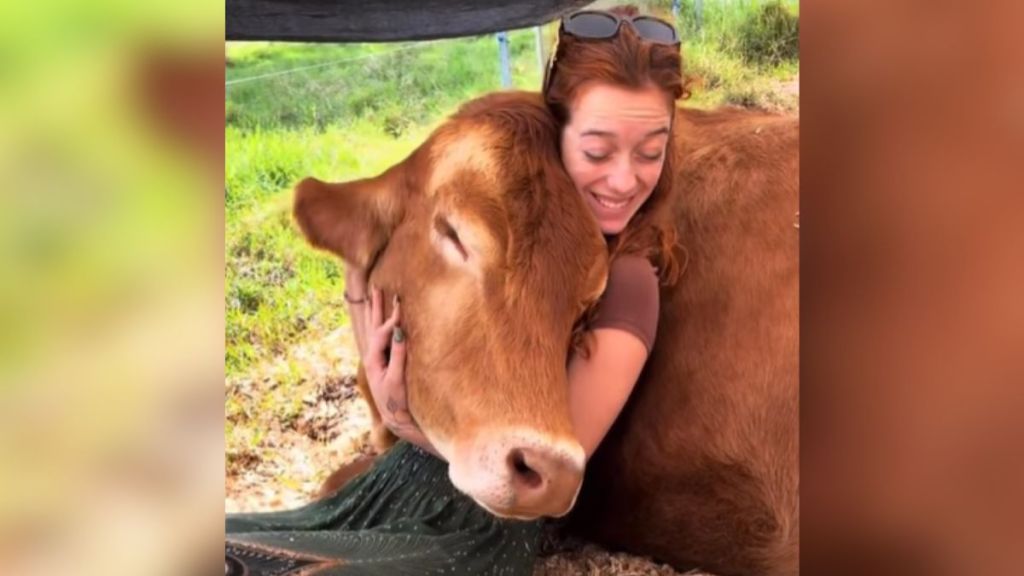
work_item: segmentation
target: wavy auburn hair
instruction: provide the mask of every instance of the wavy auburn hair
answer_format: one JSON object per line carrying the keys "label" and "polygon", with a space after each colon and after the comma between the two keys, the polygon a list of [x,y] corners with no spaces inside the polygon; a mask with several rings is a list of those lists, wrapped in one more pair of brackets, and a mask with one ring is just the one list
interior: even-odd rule
{"label": "wavy auburn hair", "polygon": [[[631,25],[624,23],[614,37],[607,39],[582,39],[559,31],[558,43],[552,56],[555,60],[550,71],[550,80],[543,95],[547,105],[563,129],[569,120],[571,104],[583,88],[596,83],[610,84],[632,89],[642,89],[654,85],[665,94],[666,104],[674,115],[676,101],[689,97],[691,81],[683,74],[680,47],[646,41],[638,36]],[[626,253],[643,255],[657,268],[662,284],[673,284],[679,273],[679,265],[674,254],[677,236],[669,199],[673,189],[674,138],[669,137],[662,171],[651,195],[622,232],[608,241],[611,259]],[[619,6],[606,11],[624,18],[640,15],[636,6]]]}

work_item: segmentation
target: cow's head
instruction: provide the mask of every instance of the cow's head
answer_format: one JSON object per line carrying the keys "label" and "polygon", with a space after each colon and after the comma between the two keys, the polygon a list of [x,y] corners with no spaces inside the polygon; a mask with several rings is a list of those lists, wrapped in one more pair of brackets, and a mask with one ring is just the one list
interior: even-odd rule
{"label": "cow's head", "polygon": [[336,184],[307,179],[296,187],[295,217],[311,243],[340,255],[349,265],[371,268],[371,283],[402,298],[402,324],[408,336],[407,380],[410,410],[427,437],[449,463],[453,484],[496,515],[524,518],[562,515],[572,507],[582,479],[585,456],[573,433],[568,410],[566,363],[575,323],[603,291],[607,274],[606,247],[595,222],[561,166],[557,149],[557,127],[536,94],[501,93],[471,102],[435,131],[425,143],[401,163],[374,178]]}

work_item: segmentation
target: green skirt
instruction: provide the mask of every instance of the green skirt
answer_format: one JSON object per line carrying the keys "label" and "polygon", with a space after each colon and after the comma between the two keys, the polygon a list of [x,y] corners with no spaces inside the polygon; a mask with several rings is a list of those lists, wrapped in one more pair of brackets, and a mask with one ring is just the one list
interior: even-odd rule
{"label": "green skirt", "polygon": [[401,442],[378,459],[370,470],[354,479],[333,496],[290,511],[228,515],[226,519],[226,574],[271,575],[426,575],[430,574],[531,575],[543,530],[542,520],[526,522],[496,518],[453,487],[448,477],[448,464],[409,443]]}

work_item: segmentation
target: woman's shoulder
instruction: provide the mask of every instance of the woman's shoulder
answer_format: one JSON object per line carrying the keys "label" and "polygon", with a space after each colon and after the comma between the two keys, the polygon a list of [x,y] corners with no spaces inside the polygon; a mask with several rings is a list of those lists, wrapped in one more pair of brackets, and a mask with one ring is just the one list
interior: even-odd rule
{"label": "woman's shoulder", "polygon": [[607,285],[590,328],[614,328],[623,329],[636,335],[645,345],[649,352],[653,347],[659,313],[659,283],[657,273],[654,267],[645,257],[637,255],[620,255],[611,260]]}
{"label": "woman's shoulder", "polygon": [[622,254],[616,256],[611,260],[609,268],[609,282],[616,281],[631,281],[645,283],[649,281],[657,285],[658,279],[658,274],[656,269],[652,263],[644,256],[637,254]]}

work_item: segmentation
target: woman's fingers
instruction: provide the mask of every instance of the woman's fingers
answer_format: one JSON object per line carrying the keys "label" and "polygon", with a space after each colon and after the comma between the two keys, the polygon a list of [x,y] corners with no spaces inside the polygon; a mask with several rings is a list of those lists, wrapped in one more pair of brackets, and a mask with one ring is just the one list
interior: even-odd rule
{"label": "woman's fingers", "polygon": [[363,307],[361,320],[363,328],[362,332],[365,336],[364,349],[362,353],[364,364],[369,365],[371,357],[378,348],[378,344],[375,339],[375,332],[381,321],[374,320],[380,313],[379,298],[375,296],[376,290],[373,286],[368,286],[366,294],[367,303]]}
{"label": "woman's fingers", "polygon": [[387,340],[391,338],[392,329],[400,322],[401,317],[400,306],[396,297],[391,315],[384,321],[382,310],[375,310],[373,313],[376,319],[374,324],[370,327],[371,333],[380,335],[385,341],[385,345],[387,345]]}
{"label": "woman's fingers", "polygon": [[[372,315],[373,311],[372,300],[372,294],[368,291],[366,295],[367,300],[366,304],[362,307],[362,314],[360,320],[362,324],[362,330],[365,337],[365,342],[364,346],[370,346],[369,338],[372,338],[373,330],[374,326],[372,322]],[[367,350],[362,351],[367,353]]]}
{"label": "woman's fingers", "polygon": [[[387,369],[390,377],[391,366],[400,365],[402,369],[399,377],[404,379],[404,346],[402,346],[401,355],[397,361],[395,354],[395,341],[404,341],[404,333],[400,333],[398,325],[401,320],[401,307],[397,297],[392,311],[388,319],[377,325],[372,325],[369,330],[369,340],[367,353],[364,359],[364,365],[375,370],[383,370]],[[380,305],[373,314],[378,319],[382,317]],[[381,303],[382,297],[378,291],[373,300],[377,303]],[[391,348],[390,361],[386,353]]]}
{"label": "woman's fingers", "polygon": [[371,289],[371,314],[371,326],[375,328],[381,325],[384,321],[383,314],[383,297],[381,292],[377,287],[373,286]]}
{"label": "woman's fingers", "polygon": [[389,345],[388,335],[376,332],[372,332],[369,339],[367,352],[363,360],[369,376],[371,372],[375,375],[381,372],[387,368],[387,361],[386,352]]}
{"label": "woman's fingers", "polygon": [[400,321],[400,306],[396,298],[392,312],[388,319],[379,326],[378,330],[387,333],[387,337],[390,338],[393,329]]}
{"label": "woman's fingers", "polygon": [[400,326],[395,326],[391,342],[391,353],[386,374],[385,373],[386,388],[393,392],[389,400],[394,399],[396,409],[392,412],[397,422],[404,424],[412,422],[412,417],[408,410],[404,371],[407,347],[404,332]]}

